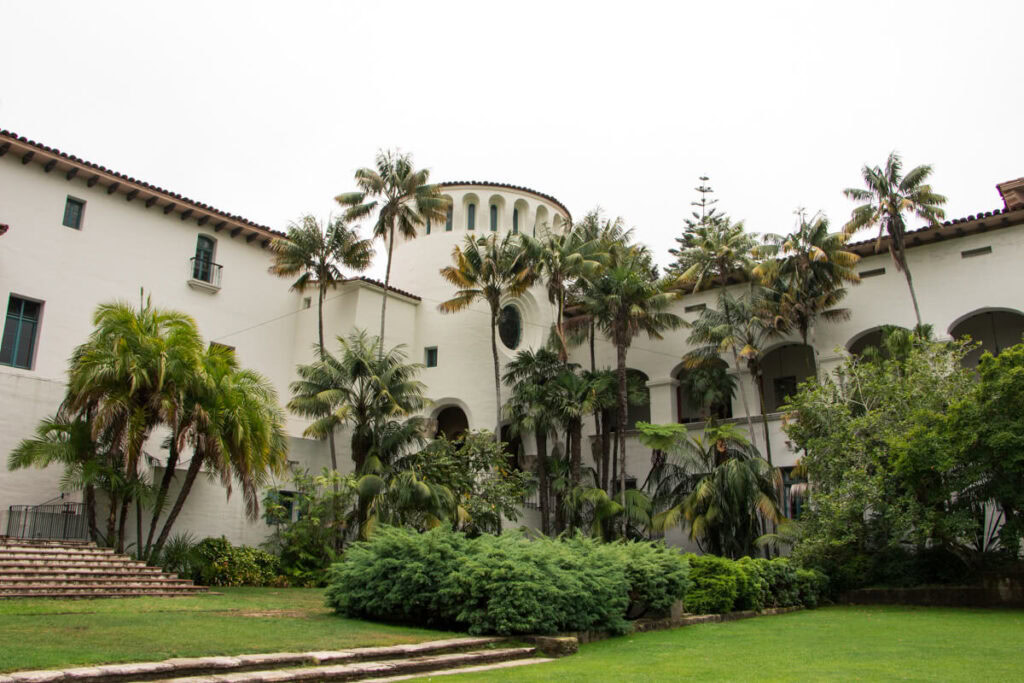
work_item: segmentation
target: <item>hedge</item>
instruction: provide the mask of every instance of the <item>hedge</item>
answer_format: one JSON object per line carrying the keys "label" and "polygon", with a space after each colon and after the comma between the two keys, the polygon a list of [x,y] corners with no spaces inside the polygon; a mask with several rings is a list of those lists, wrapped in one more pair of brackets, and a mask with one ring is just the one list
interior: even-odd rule
{"label": "hedge", "polygon": [[626,543],[604,544],[579,536],[567,539],[529,539],[518,533],[483,535],[470,539],[443,526],[425,533],[387,527],[377,530],[370,540],[351,545],[342,559],[328,571],[327,603],[343,616],[465,630],[475,634],[557,633],[567,631],[602,630],[620,634],[631,629],[626,614],[666,612],[675,601],[683,599],[689,586],[687,561],[680,552],[661,543]]}
{"label": "hedge", "polygon": [[787,558],[766,559],[745,557],[737,561],[710,555],[687,555],[691,568],[690,578],[694,585],[685,598],[687,611],[698,614],[713,613],[724,613],[735,610],[759,610],[767,608],[798,606],[815,607],[827,597],[828,578],[819,571],[794,568]]}
{"label": "hedge", "polygon": [[193,580],[201,584],[211,586],[264,586],[276,583],[279,572],[279,561],[277,557],[262,550],[247,546],[234,546],[224,537],[217,538],[209,537],[198,543],[190,553],[190,560],[193,572]]}

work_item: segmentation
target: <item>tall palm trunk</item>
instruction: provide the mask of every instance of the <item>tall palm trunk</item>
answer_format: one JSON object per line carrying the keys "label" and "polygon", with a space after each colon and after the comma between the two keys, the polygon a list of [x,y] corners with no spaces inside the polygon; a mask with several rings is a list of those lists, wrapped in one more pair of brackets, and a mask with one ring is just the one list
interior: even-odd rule
{"label": "tall palm trunk", "polygon": [[132,497],[131,495],[126,493],[123,497],[121,501],[118,523],[117,536],[116,552],[120,554],[124,552],[125,546],[125,539],[128,513]]}
{"label": "tall palm trunk", "polygon": [[172,432],[169,448],[168,457],[153,508],[149,529],[144,550],[142,555],[143,559],[149,559],[154,535],[159,522],[159,517],[163,510],[179,457],[177,445],[177,434]]}
{"label": "tall palm trunk", "polygon": [[159,555],[169,536],[175,521],[181,511],[195,481],[202,468],[205,457],[199,451],[194,451],[181,489],[169,513],[156,543],[153,548],[152,553],[154,557]]}
{"label": "tall palm trunk", "polygon": [[[616,341],[617,353],[618,399],[617,403],[618,423],[617,437],[621,463],[620,468],[620,490],[623,508],[625,508],[626,472],[625,428],[627,421],[627,384],[626,367],[627,345],[621,341]],[[625,515],[623,515],[623,536],[625,536]],[[625,334],[625,330],[620,330],[621,335]]]}
{"label": "tall palm trunk", "polygon": [[923,324],[915,289],[913,284],[911,272],[904,259],[902,268],[911,296],[917,323],[917,329],[921,328]]}
{"label": "tall palm trunk", "polygon": [[[598,476],[600,488],[608,492],[609,478],[609,467],[610,445],[608,441],[605,427],[600,406],[595,401],[594,419],[595,431],[598,440],[597,444],[598,448],[599,458],[596,458],[599,471]],[[591,319],[589,334],[589,340],[590,362],[592,375],[596,375],[596,354],[595,347],[596,323]]]}
{"label": "tall palm trunk", "polygon": [[[326,293],[326,285],[322,284],[319,289],[318,314],[318,335],[320,359],[322,362],[326,357],[326,353],[324,335],[324,305]],[[332,471],[338,471],[335,440],[333,428],[328,434],[328,439]],[[383,312],[382,314],[382,340],[383,338]],[[336,493],[338,485],[336,481],[335,486]],[[386,286],[385,288],[385,305],[386,303]]]}
{"label": "tall palm trunk", "polygon": [[116,493],[110,492],[108,499],[107,530],[105,542],[108,547],[114,547],[116,543],[117,515],[117,511],[119,504],[119,498]]}
{"label": "tall palm trunk", "polygon": [[753,376],[756,372],[756,381],[758,389],[761,416],[763,428],[763,433],[765,441],[766,459],[769,466],[772,466],[772,457],[766,408],[764,378],[763,373],[751,367],[750,371]]}
{"label": "tall palm trunk", "polygon": [[495,440],[497,444],[501,444],[501,429],[502,413],[500,372],[496,338],[496,330],[498,314],[497,306],[491,305],[491,341],[495,387],[496,409],[496,417]]}
{"label": "tall palm trunk", "polygon": [[[741,381],[739,386],[742,403],[752,444],[756,449],[756,433],[753,426],[752,417],[749,407],[747,396]],[[742,378],[742,373],[737,349],[735,344],[731,342],[730,347],[738,379]],[[732,322],[731,313],[728,305],[724,305],[723,309],[726,319],[726,325],[731,331],[732,327]],[[725,302],[725,298],[727,282],[727,278],[724,274],[721,279],[722,295],[722,301]],[[752,380],[756,381],[752,376]]]}
{"label": "tall palm trunk", "polygon": [[90,483],[85,485],[84,490],[84,500],[90,541],[94,543],[98,543],[99,539],[96,516],[96,493],[94,485]]}
{"label": "tall palm trunk", "polygon": [[541,530],[544,535],[550,535],[550,492],[548,476],[547,445],[547,435],[546,430],[538,430],[535,435],[536,439],[538,459],[539,498],[541,518]]}
{"label": "tall palm trunk", "polygon": [[390,282],[390,278],[394,239],[394,227],[392,218],[392,224],[389,229],[388,246],[384,287],[382,299],[380,335],[379,357],[383,358],[385,329],[386,311]]}
{"label": "tall palm trunk", "polygon": [[570,442],[569,450],[570,456],[572,481],[574,485],[579,486],[581,477],[581,452],[582,420],[579,418],[571,418],[567,426],[567,436]]}

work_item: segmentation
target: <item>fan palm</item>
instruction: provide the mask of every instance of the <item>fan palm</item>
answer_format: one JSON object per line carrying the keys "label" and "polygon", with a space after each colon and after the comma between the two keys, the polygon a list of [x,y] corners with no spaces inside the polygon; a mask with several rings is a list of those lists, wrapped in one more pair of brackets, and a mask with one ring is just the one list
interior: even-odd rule
{"label": "fan palm", "polygon": [[452,256],[454,264],[441,269],[441,275],[457,288],[456,296],[438,305],[439,310],[444,313],[454,313],[464,310],[474,303],[480,301],[485,302],[489,308],[496,405],[496,418],[495,439],[500,442],[502,410],[500,369],[496,338],[498,318],[503,304],[508,300],[519,298],[535,280],[536,274],[530,262],[528,250],[524,249],[518,235],[507,233],[502,238],[492,235],[475,239],[467,234],[463,247],[455,246]]}
{"label": "fan palm", "polygon": [[338,337],[340,356],[325,352],[323,359],[297,368],[299,379],[291,384],[292,398],[288,405],[290,411],[313,420],[304,432],[304,436],[322,439],[344,424],[351,426],[351,451],[356,473],[363,474],[371,454],[386,464],[394,450],[385,444],[383,431],[390,420],[404,421],[425,407],[424,386],[417,378],[421,365],[407,363],[404,349],[401,345],[381,353],[379,339],[357,330],[347,338]]}
{"label": "fan palm", "polygon": [[377,217],[373,231],[374,238],[384,239],[388,246],[384,290],[382,295],[381,322],[379,339],[381,355],[384,349],[386,310],[390,283],[393,249],[397,232],[403,239],[414,239],[418,228],[429,220],[438,221],[445,219],[450,200],[442,195],[438,186],[429,183],[429,169],[414,169],[411,155],[389,150],[377,152],[375,168],[361,168],[355,172],[355,182],[360,190],[338,195],[335,200],[346,208],[345,219],[357,220],[377,212]]}
{"label": "fan palm", "polygon": [[850,315],[849,309],[836,308],[848,292],[843,283],[860,283],[860,278],[853,267],[860,261],[859,256],[843,249],[850,236],[843,233],[830,233],[828,218],[818,213],[810,222],[801,212],[797,229],[786,236],[770,234],[764,236],[765,243],[759,252],[769,258],[753,269],[764,285],[772,290],[783,315],[789,319],[799,332],[803,343],[807,346],[810,329],[818,318],[828,321],[847,320]]}
{"label": "fan palm", "polygon": [[620,469],[621,484],[620,491],[625,491],[625,430],[627,414],[627,353],[633,339],[643,332],[653,339],[661,339],[664,331],[681,327],[683,320],[666,309],[679,295],[676,278],[657,279],[652,271],[650,255],[645,249],[638,247],[625,248],[620,246],[610,249],[607,268],[589,286],[584,294],[586,308],[590,311],[597,326],[616,348],[616,366],[618,390],[617,405],[617,439],[623,465]]}
{"label": "fan palm", "polygon": [[884,237],[888,235],[888,248],[897,270],[904,273],[911,296],[918,327],[922,325],[920,310],[906,256],[906,225],[904,214],[911,213],[925,220],[932,226],[937,226],[944,215],[941,205],[946,204],[946,197],[935,193],[926,181],[933,171],[931,165],[919,165],[904,175],[902,171],[902,158],[895,152],[891,152],[883,168],[866,166],[861,170],[865,188],[849,188],[843,191],[846,197],[862,204],[854,209],[842,232],[851,235],[862,229],[877,226],[879,230],[875,248],[876,253],[880,248]]}
{"label": "fan palm", "polygon": [[674,526],[688,526],[690,540],[696,540],[704,552],[737,558],[756,552],[756,541],[762,532],[762,522],[778,523],[783,519],[776,502],[781,482],[779,473],[764,461],[739,429],[733,424],[718,424],[708,421],[702,434],[691,435],[683,425],[638,425],[640,442],[667,455],[652,469],[647,484],[656,508],[663,509],[651,519],[654,531],[663,531]]}
{"label": "fan palm", "polygon": [[[320,358],[325,354],[324,331],[324,303],[328,289],[335,287],[345,279],[342,268],[362,271],[370,266],[374,253],[371,240],[360,238],[357,230],[350,227],[344,218],[330,217],[325,228],[312,215],[305,215],[296,223],[289,224],[287,238],[275,238],[270,245],[275,260],[269,269],[271,273],[283,277],[300,276],[292,283],[292,289],[302,293],[311,287],[316,287],[318,295],[318,345]],[[337,471],[337,458],[333,432],[328,435],[332,470]]]}

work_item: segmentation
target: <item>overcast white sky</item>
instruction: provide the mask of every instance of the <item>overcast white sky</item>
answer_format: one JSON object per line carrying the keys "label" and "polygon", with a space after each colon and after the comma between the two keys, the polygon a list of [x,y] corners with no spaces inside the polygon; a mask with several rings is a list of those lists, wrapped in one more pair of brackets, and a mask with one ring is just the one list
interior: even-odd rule
{"label": "overcast white sky", "polygon": [[597,2],[323,2],[56,2],[0,0],[0,127],[278,229],[305,211],[324,215],[333,209],[333,195],[353,188],[353,170],[372,163],[377,148],[399,146],[438,180],[490,180],[527,186],[559,198],[578,217],[597,204],[628,221],[665,264],[700,175],[709,174],[722,208],[757,232],[789,230],[796,207],[825,211],[838,227],[852,208],[840,190],[860,183],[859,169],[899,149],[908,165],[934,164],[933,188],[949,197],[949,218],[1002,206],[994,184],[1024,175],[1024,89],[1022,71],[1023,2]]}

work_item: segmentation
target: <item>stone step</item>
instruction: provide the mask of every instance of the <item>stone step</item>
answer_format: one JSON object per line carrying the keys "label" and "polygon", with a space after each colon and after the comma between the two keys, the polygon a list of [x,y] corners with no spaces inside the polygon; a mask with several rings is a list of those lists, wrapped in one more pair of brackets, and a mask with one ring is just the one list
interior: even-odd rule
{"label": "stone step", "polygon": [[[39,598],[76,600],[83,599],[133,598],[138,597],[184,597],[207,591],[206,587],[195,587],[196,590],[176,590],[156,589],[150,590],[138,589],[133,592],[120,592],[101,590],[86,592],[65,592],[60,590],[44,593],[21,593],[17,592],[5,593],[0,593],[0,600],[15,599],[35,599]],[[0,674],[0,683],[4,682],[3,674]]]}
{"label": "stone step", "polygon": [[[490,664],[449,669],[435,670],[427,672],[430,678],[441,676],[486,672],[552,662],[554,659],[536,656],[524,659],[508,660]],[[389,683],[408,680],[422,677],[422,673],[409,674],[390,676],[383,678],[364,679],[363,683]]]}
{"label": "stone step", "polygon": [[80,578],[28,576],[11,577],[7,576],[0,576],[0,589],[24,586],[48,586],[55,585],[78,586],[108,585],[143,586],[192,584],[189,580],[166,576],[156,576],[140,578],[110,577],[96,577]]}
{"label": "stone step", "polygon": [[103,560],[99,559],[61,558],[36,558],[14,557],[0,557],[0,567],[9,566],[70,566],[93,567],[131,567],[146,568],[147,566],[144,562],[126,558],[115,558]]}
{"label": "stone step", "polygon": [[46,546],[73,547],[91,546],[96,547],[95,543],[87,540],[71,539],[66,539],[27,538],[4,536],[0,536],[0,547],[7,545],[23,545]]}
{"label": "stone step", "polygon": [[5,577],[32,576],[94,577],[105,576],[131,577],[136,576],[147,577],[157,575],[171,575],[171,573],[161,571],[159,567],[135,568],[103,567],[50,567],[42,565],[27,566],[0,567],[0,582]]}
{"label": "stone step", "polygon": [[179,584],[138,585],[127,583],[119,582],[115,583],[75,584],[46,584],[38,583],[11,585],[0,584],[0,595],[7,595],[13,593],[28,594],[58,592],[67,593],[85,593],[98,591],[113,592],[118,593],[149,590],[172,591],[180,590],[189,591],[196,591],[206,588],[189,583]]}
{"label": "stone step", "polygon": [[57,552],[65,553],[88,552],[98,552],[113,553],[114,549],[105,547],[101,548],[92,543],[84,544],[69,544],[65,542],[52,541],[44,543],[9,541],[0,544],[0,552],[13,549],[30,549],[36,552],[50,553]]}
{"label": "stone step", "polygon": [[[195,676],[200,680],[221,680],[223,676],[232,676],[231,680],[270,680],[282,675],[284,680],[292,680],[292,671],[299,667],[316,673],[300,680],[324,680],[319,672],[328,667],[350,667],[363,662],[376,665],[361,672],[351,670],[347,673],[360,673],[359,677],[379,673],[395,673],[393,666],[382,670],[382,664],[413,661],[421,666],[427,660],[445,656],[450,658],[437,663],[449,668],[458,665],[450,657],[470,653],[472,662],[478,664],[499,660],[508,661],[532,656],[535,648],[482,649],[507,645],[507,639],[499,637],[461,637],[442,640],[391,646],[359,648],[340,651],[293,652],[167,659],[162,661],[90,666],[64,670],[26,671],[0,675],[0,683],[39,681],[68,681],[95,682],[172,680]],[[414,671],[424,670],[413,666]]]}
{"label": "stone step", "polygon": [[92,552],[44,553],[29,549],[10,549],[0,552],[0,560],[27,559],[46,561],[77,560],[92,561],[119,561],[124,560],[135,561],[131,558],[112,553]]}

